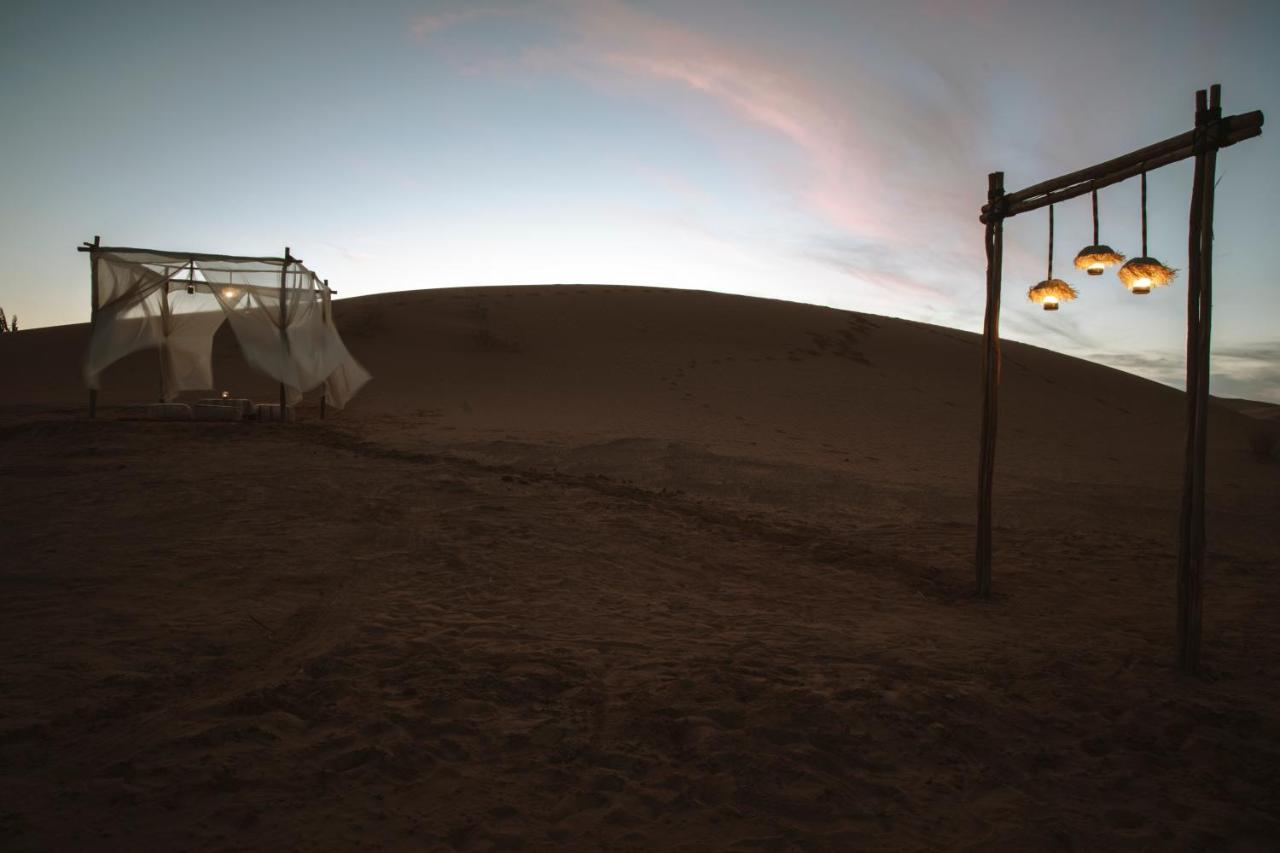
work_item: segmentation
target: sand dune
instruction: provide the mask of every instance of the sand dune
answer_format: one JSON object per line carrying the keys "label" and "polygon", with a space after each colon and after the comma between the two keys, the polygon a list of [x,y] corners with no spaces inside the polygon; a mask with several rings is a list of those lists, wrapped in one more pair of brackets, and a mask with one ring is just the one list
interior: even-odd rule
{"label": "sand dune", "polygon": [[[969,598],[978,416],[978,337],[950,329],[802,305],[688,291],[565,286],[424,291],[338,301],[335,316],[351,349],[376,378],[346,411],[321,423],[309,407],[298,425],[155,424],[115,419],[158,390],[154,353],[131,357],[106,374],[101,421],[79,418],[83,325],[0,335],[0,509],[8,525],[0,601],[0,828],[16,849],[271,849],[367,845],[395,849],[1264,849],[1280,832],[1280,710],[1274,617],[1280,602],[1280,464],[1250,450],[1251,420],[1223,404],[1210,430],[1210,560],[1205,619],[1207,678],[1186,680],[1172,673],[1174,533],[1181,473],[1183,395],[1131,375],[1024,345],[1007,344],[997,476],[995,600]],[[228,336],[219,336],[215,375],[231,392],[270,399],[274,389],[242,365]]]}

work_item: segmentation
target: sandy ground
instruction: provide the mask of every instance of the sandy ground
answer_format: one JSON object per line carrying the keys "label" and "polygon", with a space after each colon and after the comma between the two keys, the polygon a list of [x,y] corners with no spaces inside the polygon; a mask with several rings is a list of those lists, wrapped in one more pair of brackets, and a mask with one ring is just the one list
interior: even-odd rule
{"label": "sandy ground", "polygon": [[[1182,395],[1125,374],[1021,345],[1007,347],[997,482],[995,599],[971,598],[979,345],[974,335],[902,321],[722,295],[621,288],[557,287],[403,293],[336,303],[337,319],[353,350],[377,378],[346,412],[322,422],[309,407],[298,425],[159,424],[125,419],[156,387],[154,354],[131,357],[108,373],[103,418],[90,423],[76,412],[83,326],[0,336],[0,519],[0,833],[7,849],[390,849],[1271,850],[1280,832],[1280,530],[1280,462],[1249,449],[1254,421],[1223,405],[1212,422],[1204,678],[1179,677],[1171,667]],[[220,337],[217,376],[234,392],[271,398]]]}

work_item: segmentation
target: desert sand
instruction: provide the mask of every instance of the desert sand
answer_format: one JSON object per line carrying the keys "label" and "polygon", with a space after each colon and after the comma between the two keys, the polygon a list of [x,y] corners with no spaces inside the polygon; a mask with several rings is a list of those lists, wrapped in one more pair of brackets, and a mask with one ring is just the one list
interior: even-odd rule
{"label": "desert sand", "polygon": [[[1280,461],[1252,449],[1260,405],[1218,405],[1211,425],[1203,677],[1174,671],[1175,532],[1181,476],[1183,394],[1125,373],[1028,346],[1006,343],[996,481],[994,599],[972,598],[980,338],[950,329],[810,306],[706,293],[623,287],[554,286],[403,292],[335,302],[337,326],[374,379],[347,410],[320,421],[313,394],[296,424],[156,423],[128,418],[158,390],[155,353],[133,355],[106,373],[99,420],[86,420],[79,371],[85,325],[0,335],[0,836],[10,850],[561,849],[670,850],[1269,850],[1280,836]],[[218,338],[216,374],[225,390],[270,402],[275,387],[247,371],[225,329]]]}

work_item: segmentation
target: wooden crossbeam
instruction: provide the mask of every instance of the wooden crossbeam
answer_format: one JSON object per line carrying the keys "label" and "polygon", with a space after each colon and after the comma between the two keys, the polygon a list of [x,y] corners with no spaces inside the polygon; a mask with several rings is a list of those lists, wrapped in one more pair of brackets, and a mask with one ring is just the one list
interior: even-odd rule
{"label": "wooden crossbeam", "polygon": [[[1196,155],[1200,139],[1219,149],[1261,135],[1264,116],[1260,110],[1219,119],[1215,122],[1108,161],[1031,186],[1003,197],[999,211],[1003,219],[1085,194],[1096,188],[1104,187]],[[981,208],[980,221],[986,223],[993,204],[989,202]]]}
{"label": "wooden crossbeam", "polygon": [[[266,257],[238,256],[203,253],[180,252],[133,247],[111,247],[85,243],[76,249],[80,252],[96,252],[105,254],[118,253],[136,253],[169,256],[183,260],[243,262],[258,262],[276,265],[284,263],[286,259],[279,257]],[[303,263],[302,259],[294,258],[288,258],[290,263]]]}

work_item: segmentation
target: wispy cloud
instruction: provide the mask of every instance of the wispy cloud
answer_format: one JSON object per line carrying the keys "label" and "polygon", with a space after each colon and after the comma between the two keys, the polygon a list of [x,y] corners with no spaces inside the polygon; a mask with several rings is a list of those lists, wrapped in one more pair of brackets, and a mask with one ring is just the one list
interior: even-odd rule
{"label": "wispy cloud", "polygon": [[622,0],[568,0],[565,5],[580,37],[581,59],[589,65],[603,66],[635,79],[677,86],[709,98],[742,123],[789,143],[799,164],[795,193],[803,204],[839,230],[890,241],[902,235],[889,224],[881,208],[885,198],[881,158],[848,107],[784,63],[723,38],[709,35],[641,10]]}
{"label": "wispy cloud", "polygon": [[419,13],[412,17],[410,24],[410,32],[416,39],[425,40],[440,32],[485,18],[513,14],[518,8],[511,6],[495,6],[472,5],[466,7]]}
{"label": "wispy cloud", "polygon": [[799,251],[808,258],[846,275],[886,291],[928,300],[946,299],[951,295],[943,284],[921,280],[920,271],[922,266],[934,267],[939,261],[926,250],[915,261],[901,253],[874,241],[846,238],[825,237],[814,240]]}
{"label": "wispy cloud", "polygon": [[722,41],[640,13],[625,3],[613,2],[583,4],[579,20],[589,41],[603,46],[599,59],[623,73],[678,85],[711,98],[739,120],[789,141],[804,162],[801,195],[814,209],[840,227],[860,233],[886,236],[882,220],[867,200],[876,198],[872,177],[877,170],[873,152],[849,131],[850,120],[816,88],[784,66]]}
{"label": "wispy cloud", "polygon": [[[621,0],[547,0],[541,3],[482,6],[421,16],[412,20],[411,29],[418,38],[485,17],[533,14],[558,19],[570,40],[551,49],[531,44],[524,54],[525,67],[543,70],[556,68],[578,74],[596,85],[626,82],[674,86],[706,97],[744,125],[788,143],[796,165],[773,164],[772,174],[795,175],[792,191],[803,206],[840,231],[888,242],[903,242],[907,235],[884,214],[891,188],[886,185],[884,155],[849,105],[781,62],[726,39],[701,32]],[[860,98],[873,97],[877,88],[871,75],[860,81]]]}
{"label": "wispy cloud", "polygon": [[1280,404],[1280,344],[1272,342],[1232,345],[1218,348],[1212,353],[1211,364],[1214,393],[1225,396],[1241,396]]}
{"label": "wispy cloud", "polygon": [[[1218,396],[1237,396],[1280,403],[1280,346],[1270,341],[1229,345],[1215,348],[1211,360],[1211,391]],[[1122,351],[1092,350],[1082,352],[1083,357],[1181,389],[1185,386],[1186,364],[1184,351],[1171,350],[1135,353]]]}
{"label": "wispy cloud", "polygon": [[1090,360],[1133,373],[1169,385],[1181,388],[1185,377],[1185,364],[1182,356],[1173,352],[1152,352],[1138,353],[1101,350],[1084,352],[1082,356]]}

